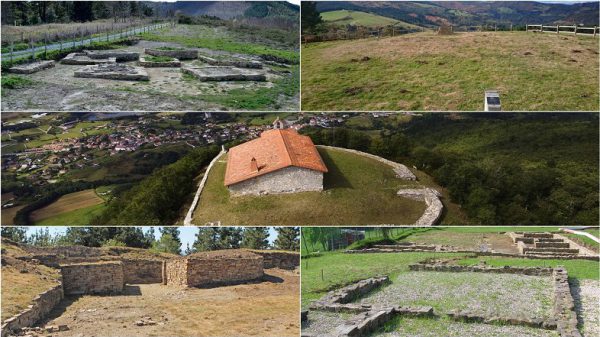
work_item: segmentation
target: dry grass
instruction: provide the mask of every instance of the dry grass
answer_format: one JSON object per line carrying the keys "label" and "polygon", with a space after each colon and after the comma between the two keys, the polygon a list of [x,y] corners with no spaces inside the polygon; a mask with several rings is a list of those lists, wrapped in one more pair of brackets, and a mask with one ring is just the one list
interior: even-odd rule
{"label": "dry grass", "polygon": [[[70,327],[69,331],[58,333],[59,337],[90,335],[117,336],[270,336],[299,336],[299,276],[291,272],[274,269],[265,270],[269,278],[278,282],[266,281],[256,283],[206,289],[172,287],[158,284],[149,284],[128,286],[124,296],[84,296],[74,299],[73,303],[65,303],[63,310],[58,310],[49,325],[66,324]],[[136,326],[134,323],[144,317],[150,317],[159,324],[152,326]]]}
{"label": "dry grass", "polygon": [[82,191],[68,194],[61,197],[53,203],[47,206],[32,212],[30,217],[33,222],[39,221],[56,216],[60,214],[97,205],[104,203],[104,200],[97,195],[93,189],[90,189]]}
{"label": "dry grass", "polygon": [[414,223],[422,214],[425,209],[425,203],[397,196],[396,191],[403,186],[421,185],[417,182],[411,182],[398,179],[390,167],[375,160],[336,150],[318,149],[329,171],[324,177],[324,192],[306,192],[276,195],[230,197],[228,189],[223,185],[226,162],[224,157],[213,166],[194,215],[194,223],[198,225],[220,221],[224,225],[309,225],[408,224]]}
{"label": "dry grass", "polygon": [[3,251],[2,258],[1,307],[1,319],[4,320],[16,314],[27,307],[30,304],[34,297],[58,284],[59,273],[58,270],[41,265],[32,264],[16,259],[15,256],[29,255],[26,252],[17,246],[3,241],[2,246]]}
{"label": "dry grass", "polygon": [[426,32],[389,38],[328,42],[304,45],[302,52],[302,109],[311,110],[442,110],[478,111],[483,109],[483,91],[487,89],[500,89],[504,110],[528,110],[565,111],[598,110],[598,38],[518,32],[491,32],[464,33],[442,36]]}

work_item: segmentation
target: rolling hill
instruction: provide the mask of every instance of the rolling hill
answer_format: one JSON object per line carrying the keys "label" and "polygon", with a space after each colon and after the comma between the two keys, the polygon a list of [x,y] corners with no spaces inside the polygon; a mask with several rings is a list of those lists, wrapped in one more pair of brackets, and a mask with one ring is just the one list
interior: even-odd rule
{"label": "rolling hill", "polygon": [[299,11],[299,6],[283,1],[270,1],[266,2],[256,1],[178,1],[170,3],[166,2],[156,3],[152,3],[159,13],[166,13],[170,11],[176,12],[180,12],[186,15],[193,16],[205,15],[218,17],[222,19],[230,19],[240,17],[256,17],[260,18],[269,17],[288,17],[297,19]]}
{"label": "rolling hill", "polygon": [[552,24],[582,24],[588,26],[598,25],[599,9],[599,2],[591,2],[568,4],[545,3],[529,1],[492,1],[488,2],[480,1],[469,2],[463,1],[440,1],[426,2],[404,1],[399,2],[361,1],[326,1],[317,3],[317,10],[324,12],[343,10],[349,10],[366,12],[427,27],[438,26],[441,22],[458,26],[472,26],[486,24],[522,25],[535,23]]}

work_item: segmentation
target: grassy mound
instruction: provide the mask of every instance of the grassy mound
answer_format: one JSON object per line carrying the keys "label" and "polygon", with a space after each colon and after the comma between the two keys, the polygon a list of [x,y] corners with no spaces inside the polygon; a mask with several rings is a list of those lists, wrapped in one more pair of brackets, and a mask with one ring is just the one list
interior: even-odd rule
{"label": "grassy mound", "polygon": [[398,22],[398,20],[374,14],[359,11],[345,10],[337,10],[335,11],[330,11],[321,13],[322,19],[326,22],[341,25],[357,25],[371,27],[379,27],[394,24]]}
{"label": "grassy mound", "polygon": [[395,194],[401,186],[419,185],[419,182],[409,182],[398,179],[390,167],[375,160],[336,150],[318,149],[329,171],[324,177],[324,192],[307,192],[278,195],[230,197],[228,189],[223,184],[226,162],[225,157],[216,163],[211,171],[195,214],[194,223],[198,225],[219,221],[224,225],[338,225],[361,224],[412,224],[423,214],[425,203],[399,197]]}
{"label": "grassy mound", "polygon": [[302,51],[302,105],[305,110],[441,110],[482,111],[484,90],[496,89],[500,91],[503,109],[507,111],[598,111],[598,82],[598,38],[517,32],[474,32],[442,36],[427,32],[388,38],[325,42],[304,45]]}

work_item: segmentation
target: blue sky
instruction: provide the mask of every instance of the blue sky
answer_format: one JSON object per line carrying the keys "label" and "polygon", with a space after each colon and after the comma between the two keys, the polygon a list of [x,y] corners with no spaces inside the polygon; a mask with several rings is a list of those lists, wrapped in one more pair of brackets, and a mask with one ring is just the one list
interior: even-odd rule
{"label": "blue sky", "polygon": [[[180,238],[182,242],[182,250],[183,252],[186,248],[189,242],[190,248],[195,240],[195,236],[198,231],[198,227],[185,226],[187,227],[179,227],[180,233]],[[66,226],[50,226],[48,227],[38,226],[27,227],[27,234],[29,235],[37,231],[41,228],[43,229],[48,228],[51,234],[54,235],[58,233],[60,234],[64,234],[68,227]],[[268,239],[271,245],[276,238],[277,234],[274,227],[269,227],[269,233],[270,235]],[[159,227],[155,227],[155,236],[158,240],[160,237]],[[144,233],[148,231],[150,227],[141,227]]]}

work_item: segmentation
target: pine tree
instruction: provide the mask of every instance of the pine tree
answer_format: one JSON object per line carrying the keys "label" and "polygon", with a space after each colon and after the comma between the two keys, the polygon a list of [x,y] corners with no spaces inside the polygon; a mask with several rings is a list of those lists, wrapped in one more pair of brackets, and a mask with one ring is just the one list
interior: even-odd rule
{"label": "pine tree", "polygon": [[152,250],[159,252],[169,253],[181,255],[181,243],[176,240],[172,235],[167,233],[163,233],[161,237],[158,241],[155,241],[153,245]]}
{"label": "pine tree", "polygon": [[277,227],[276,230],[278,234],[274,244],[276,248],[283,250],[298,251],[299,249],[299,227]]}
{"label": "pine tree", "polygon": [[219,249],[235,249],[239,248],[242,240],[242,228],[236,227],[218,227],[217,231],[219,239]]}
{"label": "pine tree", "polygon": [[1,232],[1,237],[6,238],[19,243],[25,243],[27,239],[26,233],[28,228],[24,227],[2,227]]}
{"label": "pine tree", "polygon": [[269,235],[269,231],[267,227],[245,227],[242,233],[243,238],[241,243],[241,247],[255,249],[267,249],[269,245],[268,240]]}
{"label": "pine tree", "polygon": [[208,251],[220,249],[218,239],[218,232],[216,231],[216,227],[201,227],[196,235],[196,237],[192,247],[195,252]]}
{"label": "pine tree", "polygon": [[316,7],[317,3],[313,1],[303,1],[301,4],[301,24],[303,33],[314,33],[318,30],[318,26],[323,22],[321,16]]}

